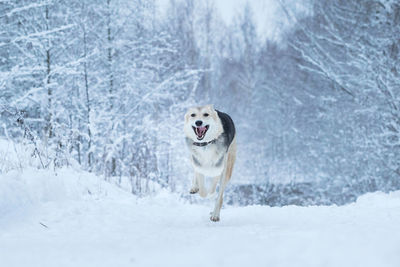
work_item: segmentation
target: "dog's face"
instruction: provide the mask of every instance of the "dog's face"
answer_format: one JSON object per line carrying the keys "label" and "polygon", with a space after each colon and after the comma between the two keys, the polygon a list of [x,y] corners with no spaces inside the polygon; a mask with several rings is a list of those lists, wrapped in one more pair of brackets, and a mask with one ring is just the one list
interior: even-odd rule
{"label": "dog's face", "polygon": [[203,142],[207,142],[211,141],[219,136],[223,131],[221,122],[215,110],[212,105],[205,105],[207,106],[189,108],[185,116],[185,120],[184,131],[187,137],[191,139],[196,142],[202,141]]}

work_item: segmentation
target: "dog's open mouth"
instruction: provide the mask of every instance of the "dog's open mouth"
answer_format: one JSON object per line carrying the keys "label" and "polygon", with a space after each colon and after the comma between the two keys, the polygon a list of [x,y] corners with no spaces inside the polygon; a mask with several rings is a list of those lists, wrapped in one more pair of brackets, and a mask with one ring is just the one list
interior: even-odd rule
{"label": "dog's open mouth", "polygon": [[192,126],[193,129],[196,135],[198,140],[202,140],[204,137],[206,133],[209,128],[209,125],[205,125],[207,126],[202,126],[196,127]]}

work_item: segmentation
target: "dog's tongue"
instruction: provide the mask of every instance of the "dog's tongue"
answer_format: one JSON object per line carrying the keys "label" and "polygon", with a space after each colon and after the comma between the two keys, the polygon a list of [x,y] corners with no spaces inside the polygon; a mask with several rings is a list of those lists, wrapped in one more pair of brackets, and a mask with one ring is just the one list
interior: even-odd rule
{"label": "dog's tongue", "polygon": [[203,134],[204,136],[205,130],[206,132],[206,127],[204,126],[202,127],[197,127],[196,130],[198,136],[201,137]]}

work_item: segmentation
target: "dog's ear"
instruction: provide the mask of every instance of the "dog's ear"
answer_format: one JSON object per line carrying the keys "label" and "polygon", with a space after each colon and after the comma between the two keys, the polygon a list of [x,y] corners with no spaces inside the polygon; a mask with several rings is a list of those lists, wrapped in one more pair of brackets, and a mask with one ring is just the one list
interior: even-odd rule
{"label": "dog's ear", "polygon": [[184,118],[185,116],[185,122],[188,122],[189,118],[189,111],[186,112]]}
{"label": "dog's ear", "polygon": [[212,117],[216,120],[218,117],[217,111],[215,110],[213,104],[209,104],[211,105],[207,105],[208,108]]}
{"label": "dog's ear", "polygon": [[207,107],[212,111],[216,110],[214,109],[214,105],[212,104],[208,104]]}

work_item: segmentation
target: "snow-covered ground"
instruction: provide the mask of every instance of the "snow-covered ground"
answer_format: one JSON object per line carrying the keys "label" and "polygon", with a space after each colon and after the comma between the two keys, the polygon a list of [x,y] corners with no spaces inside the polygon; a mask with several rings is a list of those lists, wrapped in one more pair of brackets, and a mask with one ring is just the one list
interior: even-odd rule
{"label": "snow-covered ground", "polygon": [[221,221],[217,223],[210,222],[208,216],[212,203],[206,200],[203,205],[189,203],[172,194],[162,191],[155,196],[139,199],[91,174],[65,169],[56,172],[30,169],[23,171],[10,171],[0,175],[0,266],[52,266],[97,266],[156,266],[324,266],[372,266],[376,267],[391,266],[400,267],[400,192],[368,194],[358,199],[356,203],[345,206],[281,207],[250,206],[246,207],[224,207],[221,214]]}

